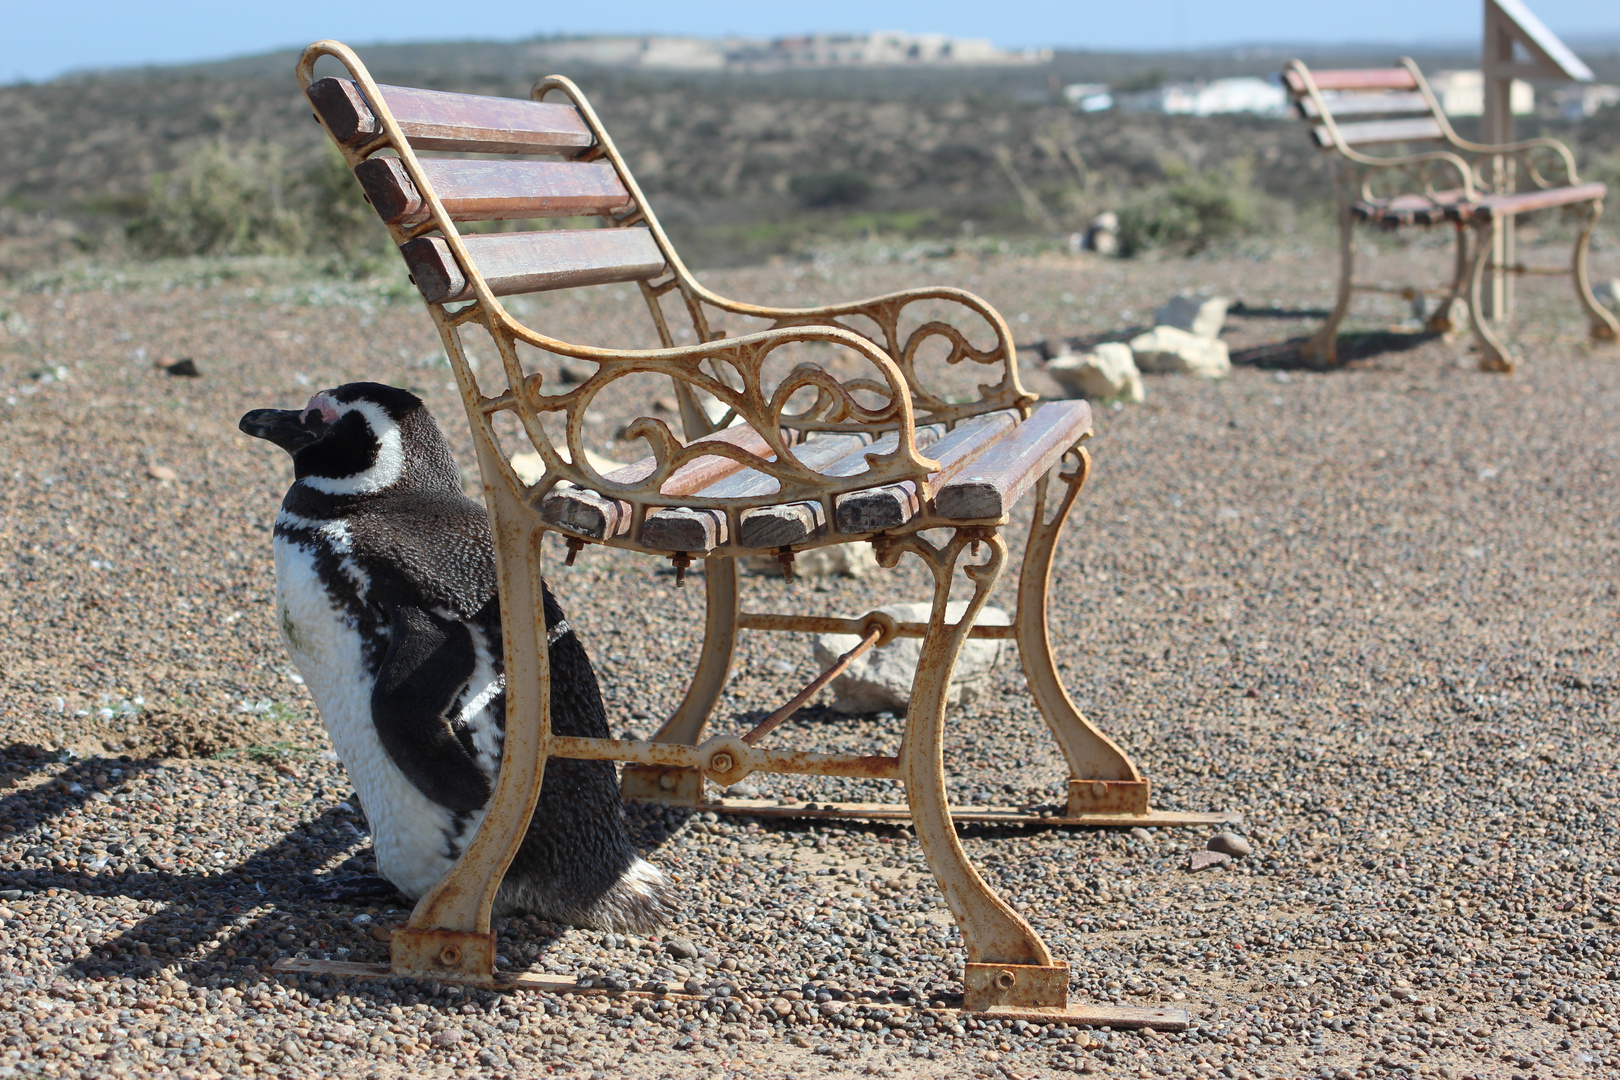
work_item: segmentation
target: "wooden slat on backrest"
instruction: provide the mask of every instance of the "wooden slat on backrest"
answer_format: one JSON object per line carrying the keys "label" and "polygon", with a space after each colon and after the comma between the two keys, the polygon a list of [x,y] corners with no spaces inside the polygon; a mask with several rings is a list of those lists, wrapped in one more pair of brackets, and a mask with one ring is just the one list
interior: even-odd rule
{"label": "wooden slat on backrest", "polygon": [[[1372,121],[1336,125],[1340,137],[1348,147],[1392,143],[1441,140],[1446,136],[1439,121],[1431,116],[1420,118]],[[1326,125],[1318,125],[1312,130],[1318,144],[1322,149],[1334,146],[1333,138]]]}
{"label": "wooden slat on backrest", "polygon": [[[1336,119],[1344,116],[1360,115],[1412,113],[1425,113],[1431,111],[1427,99],[1419,92],[1394,92],[1376,91],[1367,93],[1339,94],[1323,97],[1328,113]],[[1320,114],[1315,101],[1307,96],[1296,101],[1300,114],[1307,119],[1316,119]]]}
{"label": "wooden slat on backrest", "polygon": [[[1383,69],[1347,69],[1310,71],[1311,79],[1319,90],[1417,90],[1417,84],[1410,71],[1403,67]],[[1291,94],[1298,96],[1307,94],[1305,82],[1298,72],[1291,68],[1283,73],[1285,84]]]}
{"label": "wooden slat on backrest", "polygon": [[[610,163],[499,159],[489,160],[422,159],[420,163],[428,181],[453,220],[502,220],[598,214],[629,204],[630,195]],[[357,165],[354,171],[373,207],[387,224],[415,225],[427,219],[426,203],[397,157],[373,157]]]}
{"label": "wooden slat on backrest", "polygon": [[[634,227],[511,233],[463,236],[468,253],[494,294],[504,295],[651,278],[665,270],[664,258],[648,229]],[[421,237],[400,246],[417,289],[429,304],[471,299],[473,291],[442,237]]]}
{"label": "wooden slat on backrest", "polygon": [[[595,142],[580,113],[572,105],[451,93],[392,86],[379,86],[384,101],[414,149],[500,153],[535,153],[577,156]],[[354,81],[327,77],[310,84],[307,93],[311,103],[339,143],[352,145],[380,133],[382,125]]]}

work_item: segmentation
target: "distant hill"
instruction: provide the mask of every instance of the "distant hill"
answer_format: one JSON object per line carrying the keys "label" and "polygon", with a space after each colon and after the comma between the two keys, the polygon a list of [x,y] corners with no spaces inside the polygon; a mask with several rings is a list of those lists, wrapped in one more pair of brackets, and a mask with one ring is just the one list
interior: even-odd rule
{"label": "distant hill", "polygon": [[[1322,168],[1300,122],[1239,117],[1196,118],[1106,113],[1078,116],[1056,102],[1059,87],[1073,81],[1138,87],[1162,80],[1275,73],[1291,54],[1328,67],[1386,64],[1402,51],[1396,46],[1364,46],[1337,50],[1242,49],[1156,54],[1059,51],[1049,63],[1016,67],[792,70],[765,74],[661,72],[579,64],[567,71],[589,94],[658,210],[679,240],[701,247],[699,261],[732,261],[784,249],[806,228],[830,227],[863,214],[870,226],[941,232],[973,219],[982,228],[1012,231],[1033,226],[996,153],[1006,146],[1017,174],[1038,194],[1060,227],[1078,227],[1089,214],[1179,165],[1201,171],[1241,157],[1252,164],[1256,184],[1270,195],[1301,202],[1323,196]],[[77,74],[41,84],[0,87],[8,137],[0,141],[0,205],[13,216],[49,214],[87,232],[114,230],[159,174],[209,140],[284,146],[294,167],[321,154],[324,140],[293,82],[294,52],[277,52],[210,63]],[[360,52],[380,81],[519,97],[547,70],[551,41],[449,42],[361,47]],[[818,209],[806,205],[807,179],[838,173],[856,174],[871,186],[863,199]],[[1477,65],[1476,55],[1448,49],[1417,56],[1430,69]],[[1620,52],[1584,56],[1602,78],[1620,81]]]}

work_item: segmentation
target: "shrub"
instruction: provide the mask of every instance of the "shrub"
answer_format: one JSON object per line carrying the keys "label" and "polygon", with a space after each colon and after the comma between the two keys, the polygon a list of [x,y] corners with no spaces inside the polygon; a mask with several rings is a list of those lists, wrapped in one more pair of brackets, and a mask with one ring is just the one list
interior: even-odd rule
{"label": "shrub", "polygon": [[361,197],[358,187],[342,158],[330,147],[322,157],[301,171],[290,171],[280,147],[237,148],[222,140],[196,148],[174,171],[154,177],[146,198],[124,228],[134,249],[150,257],[205,255],[287,255],[333,252],[352,263],[381,249],[387,235]]}
{"label": "shrub", "polygon": [[1240,166],[1217,172],[1193,173],[1182,170],[1173,173],[1168,181],[1150,187],[1124,203],[1119,212],[1119,236],[1121,253],[1128,256],[1156,248],[1178,248],[1193,254],[1214,242],[1243,233],[1255,223],[1253,196],[1247,169]]}
{"label": "shrub", "polygon": [[812,208],[827,208],[859,205],[871,194],[872,184],[861,174],[848,170],[841,171],[795,176],[789,182],[789,191],[806,206]]}

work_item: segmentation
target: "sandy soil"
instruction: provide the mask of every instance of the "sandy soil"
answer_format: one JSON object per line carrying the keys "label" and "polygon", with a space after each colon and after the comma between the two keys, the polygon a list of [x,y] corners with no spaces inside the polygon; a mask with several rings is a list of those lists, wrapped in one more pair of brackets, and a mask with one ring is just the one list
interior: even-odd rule
{"label": "sandy soil", "polygon": [[[418,304],[259,263],[70,273],[49,286],[0,294],[0,626],[0,715],[7,728],[0,808],[0,1075],[534,1073],[622,1076],[950,1075],[1599,1076],[1620,1070],[1615,801],[1620,350],[1589,347],[1565,280],[1528,280],[1510,337],[1525,365],[1513,379],[1476,373],[1465,343],[1411,333],[1401,301],[1370,299],[1358,311],[1352,363],[1325,374],[1299,369],[1287,351],[1332,295],[1331,253],[1281,248],[1248,256],[1137,263],[995,256],[912,262],[834,259],[707,275],[711,285],[741,297],[828,300],[927,282],[960,283],[999,305],[1023,341],[1120,335],[1177,289],[1214,288],[1246,303],[1227,331],[1239,364],[1222,383],[1147,376],[1148,403],[1098,415],[1095,476],[1060,552],[1053,593],[1055,642],[1075,699],[1137,757],[1161,807],[1239,809],[1255,854],[1204,874],[1185,868],[1209,832],[964,830],[968,851],[1074,969],[1074,999],[1175,1003],[1193,1012],[1194,1031],[1163,1036],[924,1019],[897,1004],[959,991],[961,945],[913,842],[893,828],[729,821],[633,809],[648,856],[677,876],[686,907],[667,935],[647,941],[511,919],[500,927],[507,964],[636,984],[696,982],[698,1001],[641,1008],[419,985],[299,981],[264,973],[280,955],[381,959],[403,902],[360,908],[298,900],[299,875],[368,865],[366,826],[274,630],[268,529],[290,473],[280,451],[237,434],[240,413],[361,377],[416,387],[472,462],[436,338]],[[614,728],[642,732],[679,700],[703,599],[648,560],[590,549],[550,578],[601,672]],[[955,718],[948,747],[954,796],[965,802],[1055,804],[1064,792],[1061,764],[1013,669]],[[807,640],[748,637],[718,723],[731,728],[777,706],[814,673]],[[923,594],[920,568],[860,581],[748,579],[749,605],[849,613]],[[529,303],[525,317],[559,337],[627,343],[646,336],[631,290],[611,287]],[[789,732],[803,746],[893,742],[897,723],[810,710]],[[1372,263],[1393,281],[1444,268],[1442,249],[1380,242]],[[640,402],[604,403],[596,449],[620,460],[637,452],[612,435]],[[847,798],[861,788],[764,777],[765,795]],[[156,358],[194,357],[201,378],[175,378],[152,366]],[[1028,382],[1055,391],[1026,348]]]}

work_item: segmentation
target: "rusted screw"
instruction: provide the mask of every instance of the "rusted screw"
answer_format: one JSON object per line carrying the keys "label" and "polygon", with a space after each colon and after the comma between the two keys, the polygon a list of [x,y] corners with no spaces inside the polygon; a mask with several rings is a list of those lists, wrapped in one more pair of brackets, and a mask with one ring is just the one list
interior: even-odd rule
{"label": "rusted screw", "polygon": [[566,541],[567,547],[567,554],[565,560],[565,566],[572,567],[578,554],[582,549],[585,543],[581,540],[576,538],[570,538]]}
{"label": "rusted screw", "polygon": [[678,589],[684,586],[685,574],[691,563],[691,558],[686,552],[678,552],[671,559],[675,574],[675,585]]}
{"label": "rusted screw", "polygon": [[461,949],[453,944],[447,944],[441,950],[438,957],[440,963],[447,967],[455,967],[461,959],[462,955]]}
{"label": "rusted screw", "polygon": [[659,776],[659,785],[662,790],[673,790],[676,785],[676,778],[667,772]]}
{"label": "rusted screw", "polygon": [[735,762],[731,754],[721,751],[711,757],[709,764],[711,771],[722,774],[730,772],[735,767]]}
{"label": "rusted screw", "polygon": [[795,577],[795,554],[790,547],[784,546],[778,550],[776,557],[781,567],[784,579],[789,582],[793,581]]}
{"label": "rusted screw", "polygon": [[1017,980],[1014,972],[1004,969],[995,976],[994,983],[997,989],[1004,991],[1012,989],[1015,985]]}

